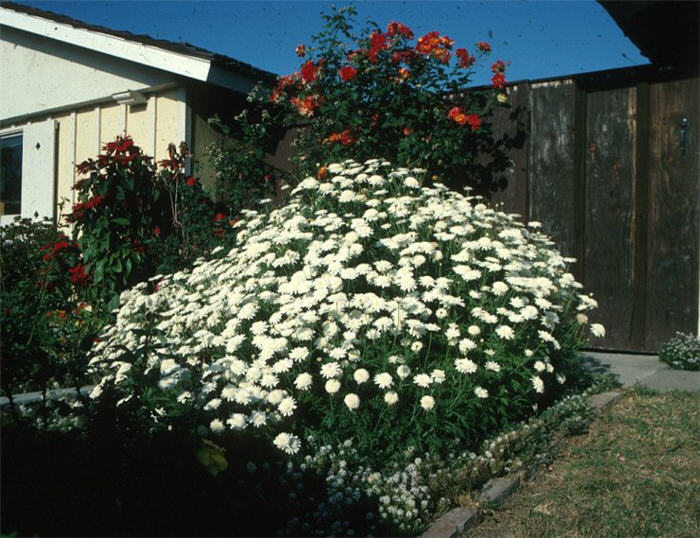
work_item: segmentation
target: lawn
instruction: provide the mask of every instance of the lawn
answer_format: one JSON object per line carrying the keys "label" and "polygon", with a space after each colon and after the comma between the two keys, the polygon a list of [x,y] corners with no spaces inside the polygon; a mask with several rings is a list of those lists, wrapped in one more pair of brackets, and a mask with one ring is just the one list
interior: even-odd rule
{"label": "lawn", "polygon": [[568,439],[562,444],[552,466],[537,474],[534,480],[521,486],[521,490],[497,510],[486,512],[484,520],[467,534],[475,537],[504,536],[696,536],[700,527],[700,420],[700,394],[675,392],[660,394],[637,390],[628,392],[608,409],[592,425],[588,434]]}

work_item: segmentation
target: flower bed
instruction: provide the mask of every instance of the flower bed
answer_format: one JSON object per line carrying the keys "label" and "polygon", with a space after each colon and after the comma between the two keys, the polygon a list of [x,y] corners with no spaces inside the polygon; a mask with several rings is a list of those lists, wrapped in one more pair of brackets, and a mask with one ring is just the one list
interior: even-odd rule
{"label": "flower bed", "polygon": [[[105,376],[93,396],[104,390],[148,406],[138,387],[147,386],[170,398],[171,409],[162,409],[158,420],[166,424],[176,408],[192,413],[209,435],[243,431],[267,439],[287,454],[296,454],[310,434],[336,446],[349,438],[368,461],[379,462],[409,446],[441,455],[459,446],[476,446],[485,436],[532,414],[534,408],[561,393],[568,374],[578,368],[576,352],[588,333],[586,311],[596,306],[566,270],[566,261],[533,224],[525,226],[469,197],[450,192],[439,184],[421,188],[422,171],[390,168],[388,163],[374,160],[362,165],[352,162],[329,167],[333,177],[324,183],[308,177],[295,189],[287,206],[268,212],[249,211],[239,225],[240,245],[217,260],[199,263],[194,270],[163,277],[157,289],[144,283],[124,293],[118,318],[95,349],[93,364],[104,368]],[[589,329],[597,334],[603,328],[593,324]]]}

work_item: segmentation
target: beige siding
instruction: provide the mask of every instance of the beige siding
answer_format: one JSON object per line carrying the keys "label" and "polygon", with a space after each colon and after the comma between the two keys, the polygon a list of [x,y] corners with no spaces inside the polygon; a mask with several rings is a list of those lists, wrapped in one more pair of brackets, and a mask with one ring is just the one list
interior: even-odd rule
{"label": "beige siding", "polygon": [[[99,110],[97,114],[93,108],[76,112],[76,119],[75,156],[74,160],[75,164],[79,164],[89,158],[94,158],[96,154],[96,150],[99,144],[99,137],[97,119],[99,116]],[[65,150],[63,148],[59,148],[59,153]]]}
{"label": "beige siding", "polygon": [[124,135],[126,128],[125,121],[125,112],[126,106],[115,104],[114,105],[104,106],[100,107],[100,123],[99,136],[100,148],[108,142],[113,141],[119,135]]}
{"label": "beige siding", "polygon": [[184,95],[181,89],[176,89],[157,96],[156,114],[157,128],[156,126],[155,156],[157,161],[167,157],[167,148],[170,143],[175,143],[177,146],[181,141],[179,124],[180,120],[180,109],[183,104],[182,99]]}
{"label": "beige siding", "polygon": [[195,114],[193,121],[193,138],[194,146],[192,149],[195,164],[193,172],[195,176],[199,178],[204,188],[211,193],[215,192],[216,179],[214,167],[210,163],[207,157],[208,148],[212,143],[220,141],[221,135],[208,124],[207,120],[198,114]]}
{"label": "beige siding", "polygon": [[129,107],[127,118],[126,132],[131,135],[135,143],[148,155],[152,155],[152,144],[151,139],[152,123],[150,107],[155,105],[155,99],[149,99],[147,104],[136,107],[136,106]]}
{"label": "beige siding", "polygon": [[[57,180],[57,201],[59,205],[57,209],[57,216],[70,211],[72,205],[74,201],[74,193],[72,187],[75,175],[74,171],[75,145],[75,113],[54,118],[58,123],[57,164],[56,162]],[[60,206],[62,200],[66,200],[62,212]]]}
{"label": "beige siding", "polygon": [[[56,216],[68,212],[75,201],[75,194],[72,187],[78,176],[74,166],[90,158],[95,158],[105,143],[114,140],[117,135],[126,133],[132,136],[137,145],[141,147],[145,154],[153,156],[155,147],[156,159],[163,159],[167,154],[167,147],[170,142],[178,144],[184,138],[185,128],[183,124],[184,90],[174,89],[151,97],[145,105],[131,107],[114,103],[109,103],[80,109],[53,117],[58,124],[56,157],[54,182],[56,187],[57,201],[66,200],[63,210],[56,208]],[[34,116],[31,122],[13,127],[21,128],[28,124],[46,120],[47,116]]]}

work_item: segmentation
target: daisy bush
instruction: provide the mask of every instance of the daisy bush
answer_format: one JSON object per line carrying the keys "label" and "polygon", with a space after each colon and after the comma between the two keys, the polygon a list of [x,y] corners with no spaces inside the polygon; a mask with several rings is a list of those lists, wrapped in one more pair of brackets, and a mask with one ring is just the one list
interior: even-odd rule
{"label": "daisy bush", "polygon": [[267,440],[285,454],[303,453],[308,437],[336,447],[348,440],[366,462],[381,466],[409,447],[437,455],[478,446],[488,435],[525,418],[560,394],[580,369],[576,352],[590,332],[601,334],[602,326],[589,324],[588,311],[597,305],[567,271],[567,261],[533,223],[525,226],[512,217],[489,208],[479,199],[450,191],[441,184],[424,185],[425,171],[391,167],[388,162],[374,159],[362,165],[352,161],[329,166],[330,178],[323,181],[310,177],[300,182],[283,208],[248,210],[237,225],[239,245],[209,261],[200,260],[192,270],[157,277],[158,287],[145,282],[122,294],[116,322],[103,333],[90,363],[104,376],[91,397],[115,399],[118,405],[132,406],[162,427],[191,427],[206,437],[250,435]]}

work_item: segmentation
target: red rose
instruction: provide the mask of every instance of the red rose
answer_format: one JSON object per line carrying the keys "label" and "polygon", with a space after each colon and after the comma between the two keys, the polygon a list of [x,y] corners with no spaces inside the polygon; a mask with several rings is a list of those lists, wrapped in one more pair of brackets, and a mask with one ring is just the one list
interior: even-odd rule
{"label": "red rose", "polygon": [[306,54],[306,49],[305,45],[301,44],[296,47],[295,51],[298,57],[304,57]]}
{"label": "red rose", "polygon": [[155,227],[154,231],[154,235],[159,236],[160,236],[161,232],[161,231],[160,227]]}
{"label": "red rose", "polygon": [[487,42],[481,41],[477,43],[477,47],[480,52],[489,52],[491,51],[491,47]]}
{"label": "red rose", "polygon": [[188,179],[187,177],[186,184],[189,186],[195,186],[197,182],[197,179],[194,177],[189,177]]}
{"label": "red rose", "polygon": [[227,216],[223,213],[220,212],[215,215],[214,220],[216,222],[218,222],[225,219],[226,217]]}
{"label": "red rose", "polygon": [[339,72],[340,78],[344,81],[350,81],[356,77],[357,73],[357,69],[351,66],[345,66],[340,68]]}
{"label": "red rose", "polygon": [[481,124],[481,118],[476,114],[470,114],[466,116],[466,120],[467,122],[470,126],[472,130],[476,130],[480,128]]}
{"label": "red rose", "polygon": [[475,56],[468,54],[467,50],[463,48],[458,48],[455,52],[460,61],[460,67],[465,69],[471,66],[475,61]]}
{"label": "red rose", "polygon": [[314,65],[313,60],[309,60],[303,64],[300,71],[303,82],[309,83],[316,79],[319,67]]}
{"label": "red rose", "polygon": [[492,79],[492,87],[494,88],[501,89],[503,88],[506,81],[503,73],[498,72],[493,75]]}

